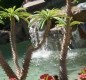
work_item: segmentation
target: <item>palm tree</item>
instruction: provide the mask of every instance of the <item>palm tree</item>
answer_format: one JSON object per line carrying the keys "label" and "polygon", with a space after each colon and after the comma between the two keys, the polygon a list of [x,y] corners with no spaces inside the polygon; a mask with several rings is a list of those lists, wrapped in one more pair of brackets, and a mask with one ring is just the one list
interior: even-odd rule
{"label": "palm tree", "polygon": [[66,18],[64,22],[62,19],[58,19],[60,22],[61,23],[65,26],[64,29],[63,41],[62,42],[60,56],[60,80],[68,80],[67,72],[66,61],[68,51],[68,47],[70,43],[72,32],[72,26],[76,24],[80,24],[81,23],[77,21],[73,21],[72,18],[72,14],[71,10],[72,6],[72,1],[74,0],[66,0],[66,17],[64,18]]}
{"label": "palm tree", "polygon": [[[0,53],[0,63],[2,67],[6,73],[9,78],[11,78],[15,77],[17,80],[17,77],[15,73],[13,72],[11,68],[6,61],[3,56],[1,50]],[[5,23],[2,21],[2,17],[0,15],[0,23],[3,24]],[[5,32],[9,33],[9,31],[4,31],[0,30],[3,32]]]}
{"label": "palm tree", "polygon": [[19,17],[20,18],[25,20],[30,14],[24,11],[26,10],[23,8],[18,8],[16,9],[15,5],[13,8],[3,9],[2,7],[3,11],[0,11],[0,16],[4,17],[5,18],[10,18],[10,30],[9,35],[11,47],[13,58],[14,63],[16,67],[17,77],[20,78],[21,74],[21,69],[18,62],[18,53],[16,43],[16,38],[15,27],[16,29],[15,22],[15,18],[18,22],[19,21]]}
{"label": "palm tree", "polygon": [[[33,15],[31,20],[30,22],[32,25],[34,21],[39,21],[40,25],[39,29],[40,27],[41,29],[44,28],[44,32],[45,30],[43,37],[43,39],[41,41],[37,40],[39,41],[37,45],[38,46],[33,46],[32,44],[30,45],[29,46],[26,52],[25,59],[24,57],[24,62],[22,66],[23,69],[21,71],[21,69],[18,62],[18,53],[16,45],[16,40],[15,25],[15,19],[19,21],[19,18],[21,18],[25,20],[26,17],[30,15],[26,12],[25,13],[23,8],[20,8],[16,9],[15,7],[7,9],[2,9],[5,11],[0,11],[0,16],[2,16],[6,18],[7,17],[11,18],[10,19],[10,29],[11,29],[9,33],[10,37],[10,41],[13,57],[14,63],[16,66],[17,72],[17,76],[19,80],[25,80],[27,76],[28,70],[29,67],[32,54],[32,52],[40,48],[45,41],[48,35],[49,30],[50,32],[51,23],[52,19],[57,19],[59,24],[61,25],[61,24],[65,26],[64,29],[65,30],[63,38],[63,42],[61,47],[60,60],[60,80],[68,80],[67,73],[66,64],[66,60],[68,49],[69,43],[70,45],[71,33],[71,28],[72,28],[71,26],[75,24],[77,24],[80,22],[74,21],[72,23],[71,8],[72,7],[71,4],[72,0],[66,0],[67,4],[67,14],[65,17],[63,13],[61,13],[61,10],[55,9],[50,10],[48,9],[40,11],[38,11]],[[14,76],[15,75],[9,67],[3,57],[2,56],[1,54],[0,56],[0,63],[4,69],[7,74],[9,75],[8,72],[11,71],[10,74],[11,72]],[[4,67],[3,63],[1,61],[4,61],[5,65]],[[6,71],[7,68],[10,71]],[[8,66],[8,67],[5,68],[5,66]]]}
{"label": "palm tree", "polygon": [[[29,67],[32,54],[32,52],[38,50],[40,47],[41,49],[41,47],[45,41],[48,35],[48,33],[50,30],[51,24],[51,20],[59,14],[57,13],[61,10],[53,9],[51,10],[48,9],[40,11],[35,12],[35,14],[30,18],[32,18],[30,22],[30,25],[34,23],[32,22],[39,21],[40,25],[39,29],[40,28],[46,27],[44,29],[43,39],[39,41],[38,39],[39,42],[38,42],[37,46],[33,46],[33,44],[29,45],[29,46],[26,53],[24,60],[24,62],[22,72],[23,73],[21,79],[21,80],[25,80],[28,72],[28,69]],[[45,22],[46,24],[44,27]],[[38,37],[37,36],[37,38],[38,38]]]}
{"label": "palm tree", "polygon": [[68,47],[70,43],[71,35],[72,31],[71,30],[70,22],[71,12],[71,1],[73,0],[66,0],[67,5],[66,3],[67,9],[67,17],[69,18],[66,18],[66,27],[64,28],[65,30],[65,32],[63,36],[63,42],[61,47],[60,60],[60,80],[68,80],[67,72],[66,65],[66,59],[68,51]]}

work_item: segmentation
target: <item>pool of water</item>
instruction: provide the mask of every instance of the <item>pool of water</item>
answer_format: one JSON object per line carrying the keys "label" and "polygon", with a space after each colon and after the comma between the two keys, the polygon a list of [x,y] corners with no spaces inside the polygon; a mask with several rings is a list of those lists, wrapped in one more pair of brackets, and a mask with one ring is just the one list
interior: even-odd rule
{"label": "pool of water", "polygon": [[[41,49],[40,49],[37,51],[33,53],[32,58],[30,65],[30,67],[28,75],[26,80],[39,80],[40,75],[47,73],[53,75],[58,75],[59,69],[59,60],[58,62],[59,56],[59,51],[57,50],[50,50],[43,48]],[[77,78],[78,76],[78,74],[77,74],[80,70],[82,68],[85,66],[86,66],[85,63],[86,65],[86,50],[85,48],[83,49],[73,49],[68,52],[67,63],[68,74],[69,80],[73,80]],[[12,68],[13,69],[14,69],[12,59],[11,57],[10,46],[11,45],[8,44],[4,45],[0,45],[0,49],[2,50],[4,56],[8,62],[9,64]],[[19,58],[20,66],[23,60],[24,55],[27,47],[28,41],[27,41],[20,43],[17,45],[19,53]],[[8,80],[8,79],[5,73],[1,67],[0,68],[0,80]]]}

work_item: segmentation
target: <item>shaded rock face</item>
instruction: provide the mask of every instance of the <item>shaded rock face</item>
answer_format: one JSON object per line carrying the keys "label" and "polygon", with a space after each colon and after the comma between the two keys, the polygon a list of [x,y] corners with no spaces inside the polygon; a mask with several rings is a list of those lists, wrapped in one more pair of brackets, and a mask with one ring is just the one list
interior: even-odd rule
{"label": "shaded rock face", "polygon": [[75,9],[75,11],[73,11],[73,19],[78,21],[85,22],[86,22],[86,2],[82,3],[81,3],[76,6],[78,9],[79,10]]}
{"label": "shaded rock face", "polygon": [[76,8],[73,12],[73,19],[78,21],[85,22],[86,22],[86,2],[82,3],[81,3],[76,6]]}
{"label": "shaded rock face", "polygon": [[73,19],[76,21],[85,22],[81,24],[78,26],[78,28],[79,34],[81,39],[85,39],[86,41],[86,1],[85,3],[81,3],[76,6],[80,9],[76,11],[73,13]]}
{"label": "shaded rock face", "polygon": [[9,35],[6,33],[0,33],[0,44],[4,44],[9,42]]}
{"label": "shaded rock face", "polygon": [[86,22],[86,10],[82,10],[78,12],[75,12],[73,15],[74,20],[81,21],[82,22]]}
{"label": "shaded rock face", "polygon": [[25,21],[21,20],[20,22],[16,24],[16,32],[17,42],[19,42],[30,39],[29,31],[28,26],[28,25]]}
{"label": "shaded rock face", "polygon": [[73,18],[74,20],[83,22],[85,22],[79,25],[78,26],[75,31],[72,32],[72,36],[73,34],[72,39],[72,40],[71,44],[73,48],[86,48],[86,2],[84,3],[79,4],[76,6],[80,9],[76,11],[73,13]]}
{"label": "shaded rock face", "polygon": [[[16,22],[16,42],[19,42],[30,39],[29,31],[27,23],[22,20],[19,21],[21,22]],[[9,37],[8,33],[1,33],[0,31],[0,44],[4,44],[9,42]],[[4,28],[4,30],[10,30],[10,27],[8,23]],[[2,29],[1,28],[1,30],[2,30]]]}
{"label": "shaded rock face", "polygon": [[85,39],[86,41],[86,23],[82,23],[84,24],[79,25],[78,30],[79,30],[79,34],[81,39]]}
{"label": "shaded rock face", "polygon": [[73,48],[86,48],[86,35],[85,37],[84,33],[81,32],[83,32],[81,28],[79,28],[83,26],[81,24],[79,27],[78,26],[76,30],[72,32],[72,37],[70,47]]}
{"label": "shaded rock face", "polygon": [[55,29],[51,29],[49,33],[49,35],[46,42],[47,43],[46,46],[47,44],[47,49],[54,50],[61,50],[61,43],[63,35],[61,31],[54,28]]}

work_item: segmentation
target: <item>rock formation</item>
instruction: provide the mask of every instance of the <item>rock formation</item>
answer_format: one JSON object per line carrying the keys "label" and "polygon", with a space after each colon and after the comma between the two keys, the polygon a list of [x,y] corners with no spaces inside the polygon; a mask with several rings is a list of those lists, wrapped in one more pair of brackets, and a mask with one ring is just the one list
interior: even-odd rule
{"label": "rock formation", "polygon": [[[22,20],[19,21],[21,22],[16,22],[16,42],[19,42],[30,39],[29,31],[28,26],[26,22]],[[9,37],[8,33],[0,32],[0,44],[4,44],[9,42]],[[8,24],[3,28],[1,29],[5,30],[9,30],[10,28],[9,24]]]}

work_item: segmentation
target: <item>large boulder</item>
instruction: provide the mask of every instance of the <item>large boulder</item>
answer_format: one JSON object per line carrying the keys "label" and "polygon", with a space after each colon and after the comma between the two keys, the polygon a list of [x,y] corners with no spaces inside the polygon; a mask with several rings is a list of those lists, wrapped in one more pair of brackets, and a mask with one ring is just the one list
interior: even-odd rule
{"label": "large boulder", "polygon": [[86,10],[79,10],[81,11],[76,11],[73,15],[74,20],[81,21],[82,22],[86,22]]}
{"label": "large boulder", "polygon": [[74,20],[81,21],[82,22],[86,22],[86,2],[82,3],[81,3],[77,5],[73,11],[73,16]]}

